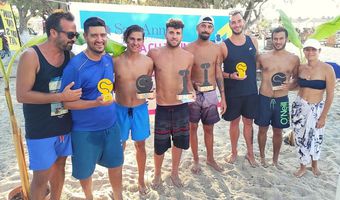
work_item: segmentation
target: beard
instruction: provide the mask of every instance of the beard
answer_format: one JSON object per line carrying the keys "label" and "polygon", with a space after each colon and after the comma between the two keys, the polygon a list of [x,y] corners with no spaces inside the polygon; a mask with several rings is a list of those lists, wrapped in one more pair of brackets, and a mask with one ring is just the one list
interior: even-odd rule
{"label": "beard", "polygon": [[105,48],[102,49],[104,50],[98,50],[94,48],[89,45],[88,44],[88,49],[93,52],[97,54],[102,54],[105,50]]}
{"label": "beard", "polygon": [[206,34],[201,33],[200,35],[199,33],[199,37],[200,39],[205,41],[209,39],[210,37],[210,35],[206,33]]}
{"label": "beard", "polygon": [[242,28],[240,32],[237,32],[232,29],[231,29],[233,34],[235,35],[239,35],[242,34],[243,30]]}
{"label": "beard", "polygon": [[273,43],[273,48],[277,51],[279,51],[285,49],[286,43],[284,43],[281,48],[277,48]]}
{"label": "beard", "polygon": [[167,40],[167,45],[170,47],[175,48],[179,46],[181,42],[179,42],[173,45],[172,43],[171,45],[171,42]]}
{"label": "beard", "polygon": [[66,42],[59,39],[57,39],[56,43],[59,48],[63,51],[70,51],[72,49],[74,42],[75,41],[71,41],[64,43]]}

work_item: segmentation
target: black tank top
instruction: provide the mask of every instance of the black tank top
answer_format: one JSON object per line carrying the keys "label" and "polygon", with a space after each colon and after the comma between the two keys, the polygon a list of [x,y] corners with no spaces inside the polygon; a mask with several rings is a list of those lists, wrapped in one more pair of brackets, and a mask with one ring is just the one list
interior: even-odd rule
{"label": "black tank top", "polygon": [[[64,109],[61,103],[55,102],[57,103],[41,104],[23,104],[23,108],[25,123],[26,138],[33,139],[39,139],[62,135],[69,133],[72,127],[71,113]],[[39,71],[36,75],[36,78],[32,90],[45,93],[54,93],[59,92],[63,70],[70,59],[70,55],[68,51],[64,51],[65,59],[63,63],[60,67],[51,66],[45,58],[37,46],[33,46],[33,48],[36,52],[38,56],[39,60],[40,67]]]}
{"label": "black tank top", "polygon": [[224,79],[225,95],[231,97],[236,97],[250,95],[259,93],[258,92],[256,78],[256,49],[250,37],[246,35],[246,41],[244,45],[238,46],[234,45],[230,40],[231,39],[226,39],[224,42],[228,50],[228,54],[224,61],[223,60],[224,66],[224,72],[228,73],[232,73],[236,72],[236,66],[240,64],[242,65],[246,65],[247,67],[246,73],[247,77],[246,79],[241,81],[232,79]]}

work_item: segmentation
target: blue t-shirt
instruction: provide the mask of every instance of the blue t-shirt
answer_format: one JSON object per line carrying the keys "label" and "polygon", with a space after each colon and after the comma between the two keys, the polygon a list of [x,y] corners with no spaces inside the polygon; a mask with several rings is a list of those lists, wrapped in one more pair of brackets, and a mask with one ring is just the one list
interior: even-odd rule
{"label": "blue t-shirt", "polygon": [[[111,56],[107,54],[103,55],[99,61],[94,61],[88,58],[84,52],[81,52],[70,60],[63,72],[61,87],[61,91],[70,83],[73,81],[75,83],[72,89],[77,89],[82,88],[82,93],[81,100],[95,100],[102,94],[97,90],[97,85],[100,80],[105,78],[110,80],[114,83],[114,75],[113,62]],[[87,109],[79,110],[71,110],[73,123],[72,131],[96,131],[105,129],[111,127],[116,121],[115,105],[114,103],[108,106],[101,106]]]}

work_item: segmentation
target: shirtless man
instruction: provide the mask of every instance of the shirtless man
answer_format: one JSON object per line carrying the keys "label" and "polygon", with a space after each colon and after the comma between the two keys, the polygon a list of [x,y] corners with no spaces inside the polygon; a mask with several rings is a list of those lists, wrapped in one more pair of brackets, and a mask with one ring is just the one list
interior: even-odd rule
{"label": "shirtless man", "polygon": [[282,168],[278,164],[278,159],[282,141],[282,129],[290,127],[289,118],[289,110],[288,93],[289,85],[285,84],[278,90],[273,90],[272,81],[272,76],[276,73],[280,72],[285,74],[287,80],[294,79],[297,75],[298,67],[300,63],[298,57],[286,51],[285,48],[288,37],[288,33],[286,29],[279,27],[272,31],[272,40],[274,49],[267,53],[258,56],[257,63],[262,72],[262,79],[260,88],[258,112],[254,122],[259,126],[258,139],[261,161],[261,165],[264,167],[268,167],[265,158],[265,148],[267,137],[267,132],[270,124],[272,126],[273,134],[273,165],[280,169]]}
{"label": "shirtless man", "polygon": [[[201,16],[199,20],[196,28],[199,38],[194,42],[185,47],[185,49],[194,54],[194,64],[192,70],[192,81],[195,88],[197,97],[195,102],[189,103],[190,113],[190,143],[194,161],[192,169],[192,173],[200,173],[201,169],[199,162],[197,133],[198,123],[201,118],[204,132],[204,138],[207,151],[207,159],[206,164],[218,171],[222,171],[222,169],[216,162],[213,155],[213,130],[214,124],[218,122],[220,119],[217,106],[218,106],[218,98],[215,89],[217,84],[221,97],[221,113],[224,114],[226,107],[222,72],[221,67],[222,55],[219,46],[208,39],[214,30],[214,19],[210,16]],[[196,89],[204,82],[204,69],[202,69],[201,65],[209,65],[208,69],[208,82],[213,86],[213,90],[204,92],[200,92]]]}
{"label": "shirtless man", "polygon": [[172,155],[172,162],[171,179],[174,185],[181,188],[183,185],[179,177],[179,167],[182,149],[189,149],[189,107],[187,103],[177,100],[176,95],[180,93],[183,89],[183,81],[182,76],[178,73],[182,70],[188,70],[187,80],[188,90],[191,91],[194,96],[191,80],[191,70],[193,63],[193,55],[189,52],[184,50],[179,47],[182,39],[182,33],[184,26],[182,21],[174,19],[170,19],[166,24],[166,46],[150,50],[147,54],[154,60],[154,65],[156,84],[156,100],[157,104],[155,120],[155,129],[154,144],[155,152],[154,156],[155,170],[155,174],[153,182],[153,187],[158,188],[162,182],[161,175],[161,170],[164,154],[171,146],[171,138],[173,142]]}
{"label": "shirtless man", "polygon": [[124,41],[127,45],[127,50],[117,58],[114,58],[115,68],[115,83],[117,118],[121,131],[122,139],[124,143],[124,148],[125,150],[126,141],[129,137],[130,130],[132,139],[135,141],[136,157],[139,175],[138,182],[138,186],[139,192],[143,195],[148,192],[144,180],[144,178],[146,159],[145,140],[149,137],[150,133],[148,107],[145,99],[137,99],[136,82],[137,78],[142,75],[152,75],[153,67],[153,63],[152,59],[144,55],[140,54],[140,52],[144,42],[144,29],[137,25],[132,25],[126,29],[123,35],[124,37]]}

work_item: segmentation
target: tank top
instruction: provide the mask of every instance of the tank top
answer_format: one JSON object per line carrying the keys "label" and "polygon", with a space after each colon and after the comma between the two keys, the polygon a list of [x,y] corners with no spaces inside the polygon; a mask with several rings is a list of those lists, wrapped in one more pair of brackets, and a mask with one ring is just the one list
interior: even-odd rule
{"label": "tank top", "polygon": [[[33,104],[23,103],[23,110],[25,121],[25,129],[26,133],[25,137],[31,139],[40,139],[63,135],[69,133],[71,129],[72,124],[71,115],[68,110],[64,109],[62,103],[58,102],[53,103],[43,104]],[[39,71],[36,75],[36,78],[33,86],[32,91],[47,93],[55,93],[59,92],[63,70],[70,59],[70,54],[66,51],[64,52],[65,58],[63,64],[59,67],[52,66],[46,59],[41,52],[37,46],[33,46],[33,48],[36,52],[38,56],[40,67]]]}
{"label": "tank top", "polygon": [[256,49],[250,37],[246,35],[246,41],[243,45],[239,46],[234,45],[230,40],[231,39],[226,39],[224,42],[228,50],[228,56],[223,60],[224,66],[224,72],[228,73],[232,73],[237,72],[236,66],[243,65],[247,66],[246,74],[247,78],[241,81],[232,79],[224,79],[224,83],[225,93],[226,97],[237,97],[250,95],[259,93],[258,92],[256,78]]}

